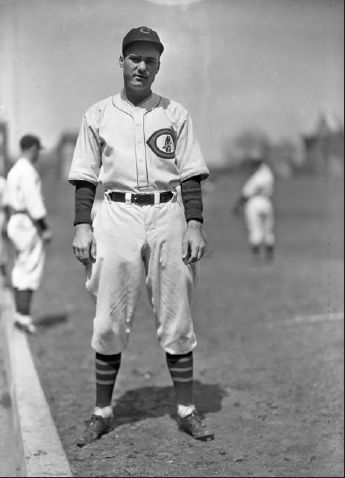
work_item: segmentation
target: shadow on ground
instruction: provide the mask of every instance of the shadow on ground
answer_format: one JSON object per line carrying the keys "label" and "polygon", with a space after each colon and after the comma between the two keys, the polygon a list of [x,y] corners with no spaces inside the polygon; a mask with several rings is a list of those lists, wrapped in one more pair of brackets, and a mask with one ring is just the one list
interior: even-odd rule
{"label": "shadow on ground", "polygon": [[[175,404],[173,388],[170,386],[158,387],[160,386],[147,386],[128,391],[116,400],[116,425],[120,425],[132,423],[143,420],[147,418],[156,418],[169,414],[173,416],[171,412],[175,409]],[[194,393],[196,405],[201,415],[217,412],[222,409],[222,401],[224,397],[228,395],[227,391],[222,387],[217,384],[205,384],[195,379],[194,384]]]}
{"label": "shadow on ground", "polygon": [[57,313],[53,314],[49,314],[41,316],[36,319],[35,320],[35,325],[44,328],[42,327],[47,328],[66,322],[69,316],[67,313]]}

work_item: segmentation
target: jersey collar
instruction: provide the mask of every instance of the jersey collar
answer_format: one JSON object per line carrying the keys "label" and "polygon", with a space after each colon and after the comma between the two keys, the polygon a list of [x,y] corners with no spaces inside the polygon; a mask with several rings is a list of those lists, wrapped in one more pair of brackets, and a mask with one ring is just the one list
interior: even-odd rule
{"label": "jersey collar", "polygon": [[147,112],[152,110],[158,106],[161,100],[160,96],[153,93],[150,96],[137,106],[133,105],[124,98],[122,94],[113,95],[112,100],[113,105],[120,110],[123,111],[132,116],[140,110],[144,110],[144,114]]}

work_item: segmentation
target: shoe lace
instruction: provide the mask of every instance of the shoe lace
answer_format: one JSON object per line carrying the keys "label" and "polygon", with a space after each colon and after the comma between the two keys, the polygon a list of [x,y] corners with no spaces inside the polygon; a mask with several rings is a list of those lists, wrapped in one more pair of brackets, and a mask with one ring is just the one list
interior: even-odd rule
{"label": "shoe lace", "polygon": [[206,428],[206,424],[203,423],[201,418],[199,414],[196,410],[193,410],[191,414],[186,417],[187,420],[196,422],[199,425],[204,428]]}
{"label": "shoe lace", "polygon": [[92,427],[98,422],[103,420],[104,419],[100,416],[98,415],[92,415],[91,418],[85,421],[85,425],[88,427]]}

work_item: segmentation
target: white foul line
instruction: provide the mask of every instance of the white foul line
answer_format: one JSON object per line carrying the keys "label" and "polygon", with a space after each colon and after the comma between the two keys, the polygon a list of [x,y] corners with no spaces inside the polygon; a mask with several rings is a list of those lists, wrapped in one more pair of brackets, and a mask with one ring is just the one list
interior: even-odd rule
{"label": "white foul line", "polygon": [[286,319],[282,321],[273,321],[271,320],[267,322],[268,329],[269,328],[275,325],[275,326],[282,325],[287,325],[320,323],[339,321],[344,321],[344,313],[342,312],[340,313],[329,313],[314,315],[300,315],[294,316],[289,319]]}
{"label": "white foul line", "polygon": [[291,323],[295,324],[302,323],[300,324],[307,323],[314,323],[334,321],[344,321],[344,313],[325,313],[327,314],[311,315],[301,315],[295,316],[292,318],[283,322],[286,324],[291,324]]}

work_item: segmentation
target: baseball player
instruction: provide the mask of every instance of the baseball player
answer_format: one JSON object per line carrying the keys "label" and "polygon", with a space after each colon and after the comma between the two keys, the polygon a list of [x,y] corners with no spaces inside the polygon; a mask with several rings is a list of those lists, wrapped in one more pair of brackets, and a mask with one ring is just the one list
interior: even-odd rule
{"label": "baseball player", "polygon": [[5,285],[7,277],[7,257],[5,240],[6,232],[6,224],[7,220],[6,215],[4,203],[4,197],[5,185],[6,181],[4,177],[0,175],[0,276],[3,284]]}
{"label": "baseball player", "polygon": [[40,175],[34,166],[39,157],[41,146],[39,138],[33,135],[24,135],[20,141],[21,154],[8,173],[5,188],[5,204],[9,213],[9,217],[7,229],[7,234],[15,249],[15,258],[12,273],[12,282],[16,310],[15,325],[26,332],[31,334],[35,333],[36,328],[31,316],[30,311],[33,294],[39,287],[45,260],[45,244],[51,240],[51,232],[46,219],[47,213],[42,196]]}
{"label": "baseball player", "polygon": [[253,171],[250,177],[243,186],[241,195],[233,209],[233,214],[238,215],[242,207],[244,208],[244,215],[248,233],[248,240],[254,260],[260,260],[269,261],[273,260],[275,243],[274,226],[274,214],[272,201],[272,197],[274,190],[274,176],[270,168],[263,158],[262,154],[252,155],[250,159]]}
{"label": "baseball player", "polygon": [[[178,426],[198,440],[214,439],[214,434],[208,430],[195,407],[193,396],[193,351],[196,341],[191,314],[191,298],[197,275],[196,264],[204,255],[205,241],[202,229],[203,217],[201,181],[208,177],[209,173],[194,133],[190,115],[180,104],[151,92],[151,86],[160,67],[160,58],[164,48],[157,33],[148,27],[138,27],[129,31],[123,39],[119,64],[123,72],[124,86],[122,92],[99,102],[90,107],[84,115],[69,174],[69,181],[76,186],[75,203],[75,234],[73,242],[74,255],[86,266],[86,288],[97,299],[91,346],[95,351],[96,393],[96,406],[77,444],[82,446],[98,438],[111,429],[113,423],[112,394],[121,361],[121,356],[128,343],[140,291],[141,273],[144,268],[148,293],[153,310],[158,340],[166,354],[167,364],[173,381],[176,398]],[[90,215],[97,183],[102,183],[105,190],[104,199],[91,225]],[[178,200],[177,189],[181,186],[182,202]]]}

